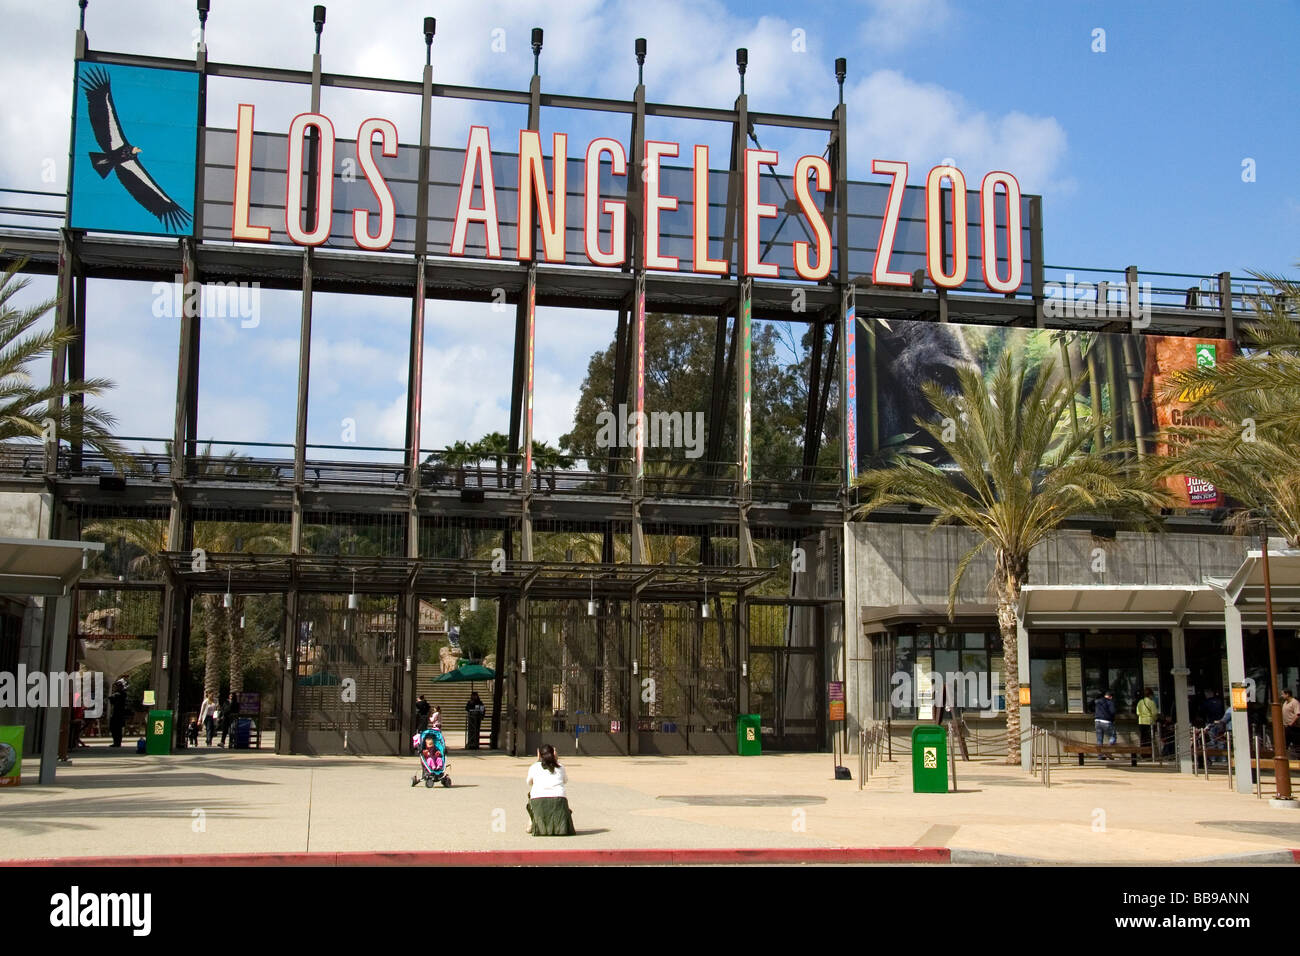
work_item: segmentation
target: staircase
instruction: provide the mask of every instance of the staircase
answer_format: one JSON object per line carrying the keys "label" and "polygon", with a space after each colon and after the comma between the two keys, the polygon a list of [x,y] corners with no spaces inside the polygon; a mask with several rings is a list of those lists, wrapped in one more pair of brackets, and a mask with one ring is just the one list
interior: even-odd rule
{"label": "staircase", "polygon": [[486,713],[480,724],[480,746],[486,748],[490,739],[493,716],[493,707],[491,694],[492,682],[481,682],[473,687],[468,683],[435,683],[435,678],[440,675],[436,672],[417,674],[416,695],[423,694],[431,707],[438,706],[442,711],[441,727],[444,733],[464,734],[468,720],[465,707],[473,690],[477,690],[486,708]]}

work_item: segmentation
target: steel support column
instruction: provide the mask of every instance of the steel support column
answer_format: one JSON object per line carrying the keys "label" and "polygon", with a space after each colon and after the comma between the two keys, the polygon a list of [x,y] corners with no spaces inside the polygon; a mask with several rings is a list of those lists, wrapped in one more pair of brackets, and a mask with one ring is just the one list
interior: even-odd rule
{"label": "steel support column", "polygon": [[297,681],[297,664],[298,634],[300,626],[299,613],[299,594],[295,580],[285,594],[285,607],[281,651],[277,658],[277,669],[282,675],[281,682],[280,705],[276,742],[276,754],[291,754],[295,726],[294,713],[294,697]]}
{"label": "steel support column", "polygon": [[752,278],[746,276],[740,280],[737,313],[736,383],[737,389],[737,468],[738,564],[743,567],[756,567],[756,558],[753,540],[750,533],[748,513],[752,500],[751,484],[752,468],[751,426],[752,364],[752,321],[751,316]]}

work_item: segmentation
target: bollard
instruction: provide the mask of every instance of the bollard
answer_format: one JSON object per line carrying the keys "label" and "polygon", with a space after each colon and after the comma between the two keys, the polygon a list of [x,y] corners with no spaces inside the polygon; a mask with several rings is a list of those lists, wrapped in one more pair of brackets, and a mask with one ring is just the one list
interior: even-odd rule
{"label": "bollard", "polygon": [[1257,732],[1253,739],[1254,756],[1253,773],[1256,786],[1256,794],[1258,799],[1262,799],[1262,765],[1260,759],[1260,739]]}
{"label": "bollard", "polygon": [[859,784],[860,791],[865,787],[866,763],[866,730],[860,730],[859,735],[859,751],[860,761]]}
{"label": "bollard", "polygon": [[1227,754],[1227,776],[1228,787],[1230,791],[1233,789],[1233,759],[1232,740],[1230,731],[1225,734],[1225,746]]}

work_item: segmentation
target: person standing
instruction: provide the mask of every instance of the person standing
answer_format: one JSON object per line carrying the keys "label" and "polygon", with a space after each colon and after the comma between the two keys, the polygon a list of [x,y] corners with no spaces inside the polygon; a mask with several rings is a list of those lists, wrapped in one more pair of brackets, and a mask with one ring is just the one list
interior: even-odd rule
{"label": "person standing", "polygon": [[1145,689],[1143,698],[1138,702],[1136,708],[1141,746],[1148,749],[1151,745],[1153,728],[1156,724],[1159,713],[1154,697],[1153,689],[1149,687]]}
{"label": "person standing", "polygon": [[432,713],[429,717],[428,722],[428,728],[441,731],[441,710],[440,706],[434,706]]}
{"label": "person standing", "polygon": [[420,733],[427,728],[431,707],[425,696],[422,694],[418,696],[416,706],[416,719],[414,727],[414,733]]}
{"label": "person standing", "polygon": [[479,739],[481,723],[485,713],[485,707],[477,692],[472,692],[466,706],[467,716],[466,749],[479,749]]}
{"label": "person standing", "polygon": [[1281,694],[1282,702],[1282,716],[1286,745],[1288,752],[1291,747],[1300,745],[1300,702],[1289,689],[1284,689]]}
{"label": "person standing", "polygon": [[[1115,715],[1115,708],[1111,690],[1107,689],[1096,700],[1094,707],[1095,726],[1098,749],[1103,746],[1103,737],[1108,736],[1110,745],[1115,745],[1117,741],[1114,723]],[[1113,755],[1102,754],[1099,750],[1099,759],[1114,759]]]}
{"label": "person standing", "polygon": [[199,725],[204,729],[206,746],[211,747],[216,730],[216,724],[219,707],[212,693],[206,693],[202,703],[198,719]]}
{"label": "person standing", "polygon": [[109,699],[111,707],[110,729],[113,742],[111,747],[121,747],[126,722],[127,698],[128,683],[126,677],[120,677],[114,682]]}
{"label": "person standing", "polygon": [[230,739],[230,749],[234,749],[236,731],[239,712],[239,706],[236,694],[232,692],[228,696],[227,703],[222,713],[221,726],[222,735],[219,747],[225,747],[228,735]]}

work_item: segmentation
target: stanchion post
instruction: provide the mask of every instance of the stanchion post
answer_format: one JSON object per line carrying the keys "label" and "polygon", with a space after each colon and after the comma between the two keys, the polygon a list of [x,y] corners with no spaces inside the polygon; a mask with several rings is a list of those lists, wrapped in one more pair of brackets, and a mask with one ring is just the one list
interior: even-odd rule
{"label": "stanchion post", "polygon": [[1258,799],[1262,799],[1262,766],[1260,760],[1260,741],[1259,734],[1257,732],[1252,739],[1253,750],[1253,767],[1252,771],[1256,785],[1256,794]]}

